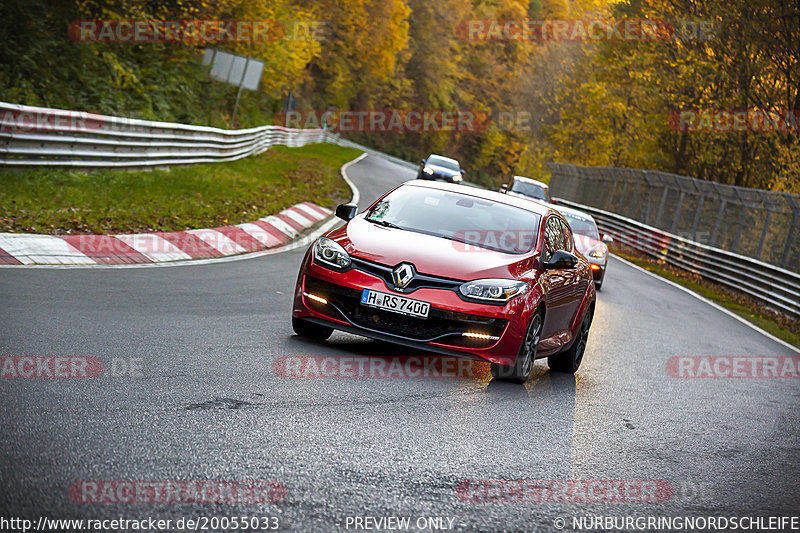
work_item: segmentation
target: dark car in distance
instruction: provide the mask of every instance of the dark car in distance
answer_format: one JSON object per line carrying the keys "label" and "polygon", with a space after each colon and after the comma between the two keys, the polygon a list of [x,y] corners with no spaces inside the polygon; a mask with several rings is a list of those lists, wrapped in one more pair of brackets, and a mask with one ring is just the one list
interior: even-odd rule
{"label": "dark car in distance", "polygon": [[440,180],[455,183],[462,182],[465,171],[461,169],[458,161],[454,159],[435,154],[431,154],[428,158],[422,159],[418,173],[418,179],[427,180]]}

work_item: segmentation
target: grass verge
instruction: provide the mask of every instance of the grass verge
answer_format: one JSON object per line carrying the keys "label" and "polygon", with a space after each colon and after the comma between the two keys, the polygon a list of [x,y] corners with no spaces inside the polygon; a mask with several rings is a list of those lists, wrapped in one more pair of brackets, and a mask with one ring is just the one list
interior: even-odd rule
{"label": "grass verge", "polygon": [[42,168],[21,171],[0,170],[0,231],[54,234],[103,234],[185,230],[246,222],[270,215],[299,202],[310,201],[328,207],[351,198],[349,189],[339,174],[340,166],[359,155],[360,151],[328,144],[316,144],[297,148],[274,147],[264,153],[233,162],[206,164],[151,171],[101,170],[89,172]]}
{"label": "grass verge", "polygon": [[800,347],[800,320],[793,320],[767,308],[756,300],[734,292],[720,285],[701,278],[695,274],[676,268],[662,261],[656,261],[643,254],[621,251],[616,247],[612,246],[612,252],[616,255],[631,262],[646,270],[683,286],[693,291],[731,311],[778,338],[783,340],[795,346]]}

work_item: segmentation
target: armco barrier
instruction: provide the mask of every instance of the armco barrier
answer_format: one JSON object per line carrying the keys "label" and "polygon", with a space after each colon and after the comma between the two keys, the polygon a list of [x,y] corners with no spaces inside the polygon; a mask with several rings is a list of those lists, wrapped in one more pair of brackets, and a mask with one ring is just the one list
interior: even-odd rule
{"label": "armco barrier", "polygon": [[177,165],[231,161],[260,153],[275,145],[296,146],[322,142],[335,142],[339,140],[322,130],[300,130],[271,125],[239,130],[226,130],[217,128],[123,118],[79,112],[11,104],[0,102],[0,165],[19,167],[44,166],[82,168],[112,168],[167,167]]}
{"label": "armco barrier", "polygon": [[559,163],[548,163],[551,173],[551,195],[618,214],[670,233],[684,236],[694,241],[800,273],[800,195],[724,184],[659,171],[612,167],[588,167]]}
{"label": "armco barrier", "polygon": [[29,106],[0,102],[0,166],[24,167],[45,166],[87,169],[94,168],[164,168],[172,166],[215,162],[232,161],[260,153],[275,145],[296,146],[325,142],[358,149],[411,169],[418,168],[415,164],[384,154],[321,129],[294,129],[271,125],[239,130],[230,130],[176,123],[157,122],[72,111]]}
{"label": "armco barrier", "polygon": [[691,272],[762,301],[775,310],[796,319],[800,318],[800,274],[744,256],[695,242],[611,212],[559,198],[559,203],[587,212],[594,217],[601,231],[612,236],[619,245],[644,253],[674,266]]}

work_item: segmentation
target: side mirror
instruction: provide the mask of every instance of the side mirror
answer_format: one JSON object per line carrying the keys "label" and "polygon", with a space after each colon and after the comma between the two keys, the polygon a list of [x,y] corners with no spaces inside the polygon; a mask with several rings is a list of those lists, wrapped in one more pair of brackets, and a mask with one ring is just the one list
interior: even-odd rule
{"label": "side mirror", "polygon": [[464,169],[460,169],[460,173],[462,176],[466,174],[466,171]]}
{"label": "side mirror", "polygon": [[424,158],[420,160],[420,163],[423,165],[425,165],[427,160]]}
{"label": "side mirror", "polygon": [[578,261],[577,257],[570,253],[562,250],[554,252],[550,260],[542,263],[542,270],[557,269],[572,269],[577,265]]}
{"label": "side mirror", "polygon": [[347,204],[341,204],[337,206],[335,213],[337,217],[345,221],[349,221],[353,219],[357,214],[358,208],[356,204],[349,203]]}
{"label": "side mirror", "polygon": [[601,238],[603,243],[610,244],[614,242],[614,240],[610,235],[606,234],[602,234]]}
{"label": "side mirror", "polygon": [[508,185],[507,183],[503,183],[500,188],[500,192],[503,193],[507,193],[508,189]]}

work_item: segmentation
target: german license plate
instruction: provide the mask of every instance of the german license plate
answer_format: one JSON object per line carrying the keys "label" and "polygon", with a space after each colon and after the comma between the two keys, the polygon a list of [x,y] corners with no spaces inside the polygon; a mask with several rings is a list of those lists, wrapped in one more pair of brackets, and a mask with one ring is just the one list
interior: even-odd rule
{"label": "german license plate", "polygon": [[430,310],[430,303],[412,299],[401,296],[367,289],[363,289],[362,293],[361,302],[363,305],[406,315],[422,318],[427,318]]}

